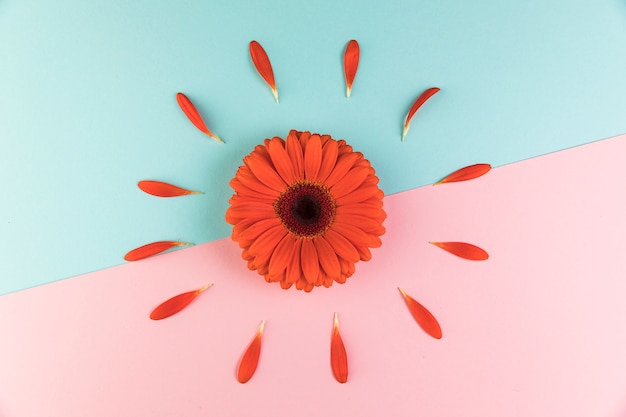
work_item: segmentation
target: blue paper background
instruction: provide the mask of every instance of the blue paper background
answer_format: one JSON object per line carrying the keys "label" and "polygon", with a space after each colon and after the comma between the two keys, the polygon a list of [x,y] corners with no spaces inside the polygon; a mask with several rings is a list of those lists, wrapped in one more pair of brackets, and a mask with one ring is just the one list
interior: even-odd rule
{"label": "blue paper background", "polygon": [[[228,184],[243,156],[265,137],[287,134],[288,129],[311,130],[345,139],[369,158],[378,172],[387,195],[431,183],[459,167],[482,161],[498,166],[626,132],[626,2],[614,0],[597,0],[504,2],[422,1],[394,0],[369,4],[352,0],[295,2],[285,0],[212,2],[195,0],[167,2],[113,0],[105,2],[12,0],[0,1],[0,170],[4,183],[0,216],[0,294],[120,264],[125,251],[154,240],[177,239],[200,243],[230,235],[223,217],[231,191]],[[266,48],[274,66],[281,102],[278,106],[249,60],[248,42],[255,38]],[[196,104],[210,128],[227,142],[225,146],[207,139],[188,122],[174,100],[176,91],[185,92]],[[163,180],[207,194],[176,199],[160,199],[143,194],[135,185],[141,179]],[[361,62],[350,101],[345,98],[341,58],[347,41],[354,38],[361,44]],[[405,143],[399,141],[404,118],[415,97],[432,85],[443,89],[417,113]]]}

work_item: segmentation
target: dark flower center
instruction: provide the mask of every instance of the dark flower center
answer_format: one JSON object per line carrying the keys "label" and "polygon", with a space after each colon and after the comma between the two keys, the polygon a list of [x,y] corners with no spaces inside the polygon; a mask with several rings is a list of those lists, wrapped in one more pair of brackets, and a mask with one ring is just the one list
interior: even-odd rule
{"label": "dark flower center", "polygon": [[302,195],[295,200],[291,208],[291,213],[294,219],[299,223],[303,225],[309,225],[315,223],[319,218],[321,214],[321,205],[317,199],[309,195]]}
{"label": "dark flower center", "polygon": [[292,233],[299,237],[315,237],[320,235],[326,231],[333,221],[335,213],[335,202],[325,187],[311,183],[304,182],[294,184],[287,189],[279,198],[274,205],[275,210],[285,227]]}

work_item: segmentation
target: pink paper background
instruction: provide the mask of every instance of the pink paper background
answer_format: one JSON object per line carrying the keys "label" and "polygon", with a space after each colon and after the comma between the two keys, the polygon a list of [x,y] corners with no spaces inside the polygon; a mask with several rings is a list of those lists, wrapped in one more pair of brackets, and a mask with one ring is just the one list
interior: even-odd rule
{"label": "pink paper background", "polygon": [[[375,250],[373,261],[357,265],[357,274],[345,285],[306,293],[280,290],[248,271],[234,242],[222,240],[0,297],[0,417],[170,416],[385,416],[602,416],[626,416],[626,267],[623,242],[626,207],[624,192],[626,135],[498,168],[476,181],[418,189],[386,197],[387,229],[382,248]],[[344,386],[334,381],[329,366],[329,342],[334,311],[339,312],[341,331],[349,353],[350,379]],[[235,381],[235,367],[262,319],[267,320],[262,355],[257,373],[246,386]],[[180,314],[158,323],[147,319],[152,308],[172,295],[202,286],[209,281],[216,284]],[[442,340],[431,339],[413,322],[397,289],[399,285],[429,308],[438,319],[445,333]],[[428,241],[465,240],[487,249],[492,257],[486,263],[461,260],[433,246]]]}

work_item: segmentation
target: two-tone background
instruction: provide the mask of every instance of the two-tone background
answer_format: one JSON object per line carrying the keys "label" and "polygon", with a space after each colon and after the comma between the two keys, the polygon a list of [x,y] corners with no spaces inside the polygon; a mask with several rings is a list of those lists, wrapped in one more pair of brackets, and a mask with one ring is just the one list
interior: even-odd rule
{"label": "two-tone background", "polygon": [[[3,184],[0,216],[0,416],[205,416],[209,415],[310,416],[328,415],[553,416],[622,416],[626,414],[626,266],[624,262],[626,129],[626,2],[619,0],[530,1],[524,3],[396,0],[367,4],[355,1],[265,1],[102,2],[0,0],[0,172]],[[228,184],[244,156],[266,137],[283,136],[292,128],[326,133],[345,139],[371,161],[381,180],[388,217],[382,245],[345,285],[305,293],[282,290],[247,270],[223,217],[232,191]],[[352,371],[347,385],[334,382],[328,360],[332,313],[338,311]],[[234,377],[237,361],[262,319],[267,321],[259,371],[247,385],[239,385]],[[209,283],[216,284],[181,314],[159,323],[148,320],[150,309],[171,296]],[[399,285],[429,308],[443,326],[443,340],[430,339],[411,319],[397,290]],[[181,239],[197,246],[129,265],[122,260],[128,250],[152,241]],[[258,39],[272,60],[281,101],[278,105],[250,62],[248,42]],[[181,90],[190,97],[225,145],[213,142],[193,127],[178,108],[174,95]],[[135,184],[142,179],[164,180],[206,194],[162,200],[142,193]],[[362,57],[350,100],[345,98],[341,55],[350,38],[359,40]],[[488,262],[463,261],[427,243],[450,240],[468,241],[489,250]],[[476,181],[435,187],[429,185],[457,168],[479,162],[491,163],[496,169]],[[405,142],[399,141],[405,116],[415,97],[433,85],[442,89],[416,114]]]}

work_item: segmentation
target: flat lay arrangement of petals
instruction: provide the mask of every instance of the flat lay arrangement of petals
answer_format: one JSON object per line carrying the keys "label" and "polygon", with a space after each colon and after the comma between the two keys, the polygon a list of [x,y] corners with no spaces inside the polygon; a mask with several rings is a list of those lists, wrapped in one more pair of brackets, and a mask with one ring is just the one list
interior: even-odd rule
{"label": "flat lay arrangement of petals", "polygon": [[[283,135],[265,139],[245,156],[230,183],[233,193],[224,219],[232,226],[232,239],[241,248],[241,256],[250,270],[278,288],[310,292],[316,288],[344,284],[356,273],[356,263],[373,259],[372,251],[382,245],[381,237],[385,234],[384,222],[387,215],[383,208],[384,198],[375,169],[366,157],[342,139],[335,139],[329,134],[292,130]],[[330,368],[337,383],[348,382],[348,354],[339,330],[338,314],[335,311],[330,344]],[[441,325],[431,312],[402,288],[398,288],[413,319],[431,338],[442,339]],[[243,353],[236,371],[236,379],[243,384],[251,380],[259,363],[265,321],[262,321],[255,336]],[[148,316],[153,320],[163,320],[180,312],[214,284],[208,284],[203,287],[176,295],[157,305]],[[258,41],[249,42],[249,51],[253,66],[270,88],[277,104],[278,94],[273,69],[266,51]],[[470,243],[454,241],[427,242],[463,259],[475,261],[488,260],[489,254],[483,249]],[[184,196],[203,193],[164,182],[153,180],[142,180],[136,184],[144,193],[163,198]],[[124,260],[136,261],[154,256],[171,249],[194,245],[188,242],[165,240],[143,245],[126,253]],[[360,46],[356,40],[349,40],[344,51],[344,72],[346,87],[346,97],[350,97],[359,64]],[[178,92],[175,97],[179,107],[194,126],[217,142],[224,143],[219,137],[209,130],[197,108],[185,94]],[[490,164],[479,163],[464,167],[448,175],[433,185],[471,180],[485,175],[491,168]],[[432,86],[421,93],[410,108],[403,127],[401,141],[405,140],[411,121],[420,107],[441,89]],[[209,302],[205,296],[195,303]]]}

